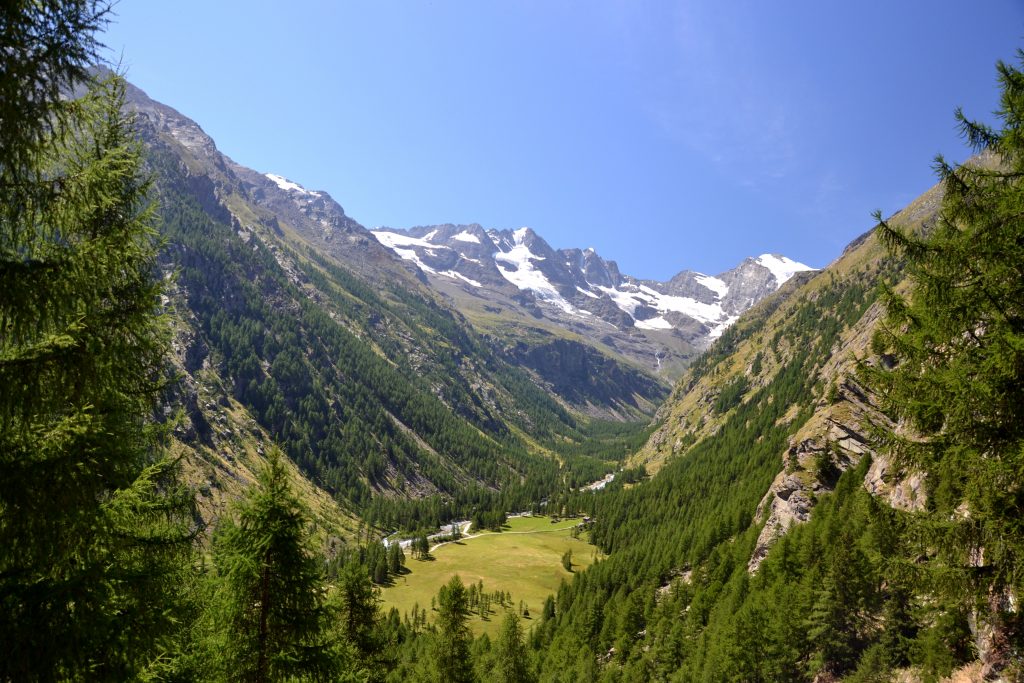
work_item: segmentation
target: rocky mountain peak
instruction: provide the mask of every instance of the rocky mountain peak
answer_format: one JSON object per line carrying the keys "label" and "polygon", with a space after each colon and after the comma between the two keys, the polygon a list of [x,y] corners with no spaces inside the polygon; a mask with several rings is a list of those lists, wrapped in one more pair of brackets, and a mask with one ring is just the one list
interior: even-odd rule
{"label": "rocky mountain peak", "polygon": [[657,372],[671,348],[683,344],[700,349],[723,332],[744,310],[776,290],[796,272],[813,269],[780,255],[771,253],[749,258],[735,268],[715,277],[685,269],[666,282],[639,279],[621,273],[616,262],[602,258],[593,248],[555,249],[529,226],[513,230],[485,229],[478,224],[458,225],[445,224],[399,230],[382,227],[373,231],[375,238],[402,260],[415,264],[435,285],[442,286],[458,299],[460,289],[476,299],[507,300],[510,296],[534,318],[543,318],[582,333],[614,341],[616,333],[645,337],[652,343],[644,352],[645,361]]}
{"label": "rocky mountain peak", "polygon": [[723,306],[732,315],[738,315],[775,290],[799,272],[813,269],[779,254],[763,254],[756,257],[749,257],[733,269],[719,275],[718,279],[726,284],[728,291],[723,297]]}

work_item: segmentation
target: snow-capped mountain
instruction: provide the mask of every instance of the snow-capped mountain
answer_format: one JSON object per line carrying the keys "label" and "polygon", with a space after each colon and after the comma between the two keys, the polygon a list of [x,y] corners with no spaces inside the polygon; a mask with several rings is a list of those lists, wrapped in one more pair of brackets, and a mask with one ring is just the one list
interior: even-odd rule
{"label": "snow-capped mountain", "polygon": [[486,291],[518,293],[520,302],[533,306],[545,317],[557,320],[572,318],[584,323],[589,319],[600,320],[624,331],[675,332],[706,341],[716,338],[746,310],[799,272],[815,269],[775,253],[749,258],[729,271],[713,276],[685,270],[666,282],[643,280],[621,274],[616,263],[600,257],[593,249],[554,249],[531,229],[487,230],[475,224],[416,227],[408,230],[380,228],[371,231],[378,241],[404,260],[410,262],[436,282],[448,280],[475,296],[485,296]]}
{"label": "snow-capped mountain", "polygon": [[311,190],[281,175],[235,169],[253,184],[255,196],[289,224],[315,226],[315,237],[322,247],[368,277],[388,279],[396,266],[437,289],[510,356],[519,357],[540,346],[547,349],[554,336],[590,346],[604,354],[634,363],[666,381],[673,381],[695,355],[705,348],[745,311],[797,273],[814,269],[775,253],[748,258],[737,267],[715,276],[684,270],[666,282],[640,279],[621,273],[615,261],[604,259],[592,249],[555,249],[529,227],[512,230],[486,229],[477,224],[420,226],[406,230],[383,228],[367,231],[350,218],[326,192]]}

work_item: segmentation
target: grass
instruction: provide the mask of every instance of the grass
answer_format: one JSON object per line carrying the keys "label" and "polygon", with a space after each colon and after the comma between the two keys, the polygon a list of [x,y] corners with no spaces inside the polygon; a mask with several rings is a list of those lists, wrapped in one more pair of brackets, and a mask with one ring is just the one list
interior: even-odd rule
{"label": "grass", "polygon": [[[532,618],[524,620],[524,627],[528,630],[532,620],[539,618],[545,597],[556,592],[562,580],[571,580],[573,574],[562,568],[561,559],[566,550],[572,550],[573,571],[578,571],[593,563],[595,548],[584,541],[571,537],[571,532],[580,520],[563,520],[554,524],[549,517],[532,517],[512,518],[501,533],[486,532],[437,547],[432,553],[433,559],[420,561],[409,558],[406,562],[408,572],[382,591],[384,612],[395,606],[401,615],[411,611],[414,605],[427,609],[429,618],[431,599],[453,575],[458,574],[466,586],[482,581],[486,592],[503,591],[511,593],[513,609],[518,609],[520,601],[524,601]],[[475,614],[469,622],[475,634],[487,633],[493,637],[500,629],[504,610],[495,603],[487,620]]]}

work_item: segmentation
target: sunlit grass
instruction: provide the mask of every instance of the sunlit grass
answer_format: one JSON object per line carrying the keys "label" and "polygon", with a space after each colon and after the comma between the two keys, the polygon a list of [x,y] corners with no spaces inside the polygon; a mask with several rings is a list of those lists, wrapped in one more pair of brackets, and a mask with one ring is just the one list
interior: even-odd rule
{"label": "sunlit grass", "polygon": [[[579,571],[593,563],[596,549],[581,539],[573,538],[570,532],[581,520],[575,519],[552,523],[550,517],[511,518],[503,533],[484,532],[480,535],[440,546],[432,554],[434,559],[422,561],[409,558],[406,563],[409,573],[397,578],[394,585],[383,590],[384,610],[396,607],[401,615],[410,612],[416,604],[430,612],[431,597],[454,575],[458,574],[466,585],[482,581],[486,592],[503,591],[511,593],[513,609],[519,610],[520,600],[526,604],[531,618],[523,620],[526,629],[539,617],[545,597],[556,592],[562,580],[571,580],[572,574],[563,568],[561,559],[566,550],[572,550],[574,571]],[[495,603],[487,621],[477,614],[470,620],[474,633],[486,632],[492,635],[499,630],[503,615],[501,608]]]}

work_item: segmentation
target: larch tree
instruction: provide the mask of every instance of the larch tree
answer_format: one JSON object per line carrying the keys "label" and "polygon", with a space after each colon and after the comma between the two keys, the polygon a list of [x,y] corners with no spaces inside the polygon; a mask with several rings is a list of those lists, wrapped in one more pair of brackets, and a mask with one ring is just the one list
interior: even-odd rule
{"label": "larch tree", "polygon": [[926,235],[913,234],[879,218],[878,236],[904,262],[911,285],[907,295],[886,291],[888,319],[873,343],[874,351],[891,355],[896,368],[866,370],[888,413],[900,423],[900,429],[883,435],[881,447],[897,464],[927,474],[928,508],[916,521],[921,551],[930,559],[925,577],[939,593],[961,600],[989,615],[998,631],[1007,636],[1015,619],[1011,605],[1024,589],[1024,72],[1001,61],[997,67],[1002,90],[998,129],[970,121],[959,110],[955,113],[965,139],[980,155],[961,165],[951,165],[939,156],[935,164],[944,192],[940,215]]}
{"label": "larch tree", "polygon": [[433,651],[433,661],[435,677],[438,683],[468,683],[474,680],[473,662],[469,651],[472,638],[468,624],[470,612],[468,597],[468,592],[459,576],[455,575],[439,592],[437,626]]}
{"label": "larch tree", "polygon": [[100,47],[94,35],[105,23],[110,4],[93,0],[13,0],[0,6],[0,302],[0,637],[7,653],[0,661],[0,680],[126,680],[160,665],[176,627],[173,597],[182,571],[188,571],[193,528],[191,496],[176,483],[175,469],[165,458],[165,429],[152,420],[163,377],[168,338],[166,321],[159,313],[161,286],[156,270],[156,240],[142,154],[124,107],[123,82],[116,76],[97,81],[88,74]]}
{"label": "larch tree", "polygon": [[277,680],[332,680],[340,674],[338,654],[331,644],[332,611],[328,605],[321,564],[311,551],[307,515],[291,488],[281,454],[274,449],[255,483],[235,505],[234,515],[224,518],[215,532],[212,547],[214,570],[214,597],[209,607],[214,627],[208,650],[213,666],[210,676],[231,680],[261,683]]}
{"label": "larch tree", "polygon": [[495,647],[495,664],[493,680],[500,683],[530,683],[536,679],[531,670],[520,619],[514,611],[509,611],[503,621],[502,628]]}
{"label": "larch tree", "polygon": [[359,667],[371,681],[381,680],[387,668],[384,656],[385,643],[381,633],[380,590],[372,582],[366,568],[355,560],[346,564],[338,579],[332,597],[337,610],[336,623],[342,639],[351,646]]}

